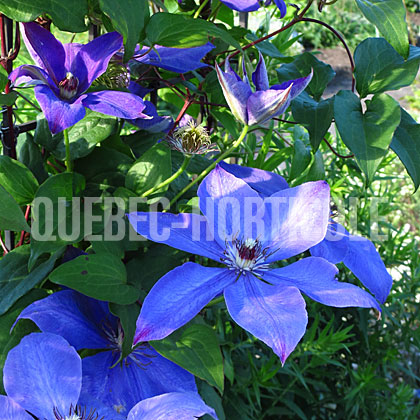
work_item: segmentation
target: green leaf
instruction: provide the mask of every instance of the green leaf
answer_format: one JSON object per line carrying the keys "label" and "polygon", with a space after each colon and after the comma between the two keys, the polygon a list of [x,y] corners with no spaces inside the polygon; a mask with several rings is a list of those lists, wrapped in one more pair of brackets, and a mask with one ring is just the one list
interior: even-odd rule
{"label": "green leaf", "polygon": [[[88,155],[95,145],[101,142],[110,136],[115,129],[117,122],[114,117],[107,116],[93,112],[89,112],[86,117],[73,126],[68,129],[69,137],[71,159],[75,160]],[[62,133],[52,135],[44,118],[40,118],[37,123],[37,127],[35,132],[34,141],[44,147],[60,160],[64,160],[66,155],[64,137]]]}
{"label": "green leaf", "polygon": [[[170,177],[171,175],[171,150],[163,143],[156,144],[144,153],[134,164],[127,173],[125,185],[127,188],[135,192],[140,196],[146,191],[151,188]],[[167,186],[159,192],[166,191],[168,187]]]}
{"label": "green leaf", "polygon": [[402,87],[411,85],[415,79],[419,68],[420,60],[420,47],[410,46],[408,58],[406,62],[384,38],[368,38],[359,44],[356,49],[354,54],[355,68],[356,87],[362,98],[369,94],[380,93],[391,90],[396,90]]}
{"label": "green leaf", "polygon": [[152,16],[146,28],[146,33],[147,37],[151,43],[170,47],[185,48],[203,45],[209,41],[209,36],[214,36],[223,40],[236,48],[241,48],[239,43],[224,29],[212,23],[201,19],[195,19],[183,15],[164,13],[157,13]]}
{"label": "green leaf", "polygon": [[28,167],[32,172],[36,178],[39,183],[41,183],[47,179],[48,175],[45,169],[44,164],[44,160],[41,152],[39,146],[34,143],[32,135],[29,133],[24,133],[18,136],[17,149],[18,160]]}
{"label": "green leaf", "polygon": [[8,106],[12,106],[15,102],[17,98],[17,93],[13,91],[10,91],[12,92],[6,94],[4,93],[0,93],[0,105]]}
{"label": "green leaf", "polygon": [[316,151],[327,132],[331,124],[334,112],[333,102],[335,98],[331,98],[317,102],[305,92],[304,92],[296,98],[292,103],[292,114],[295,121],[305,126],[308,131],[311,144],[314,151]]}
{"label": "green leaf", "polygon": [[0,185],[0,231],[3,230],[22,231],[30,232],[30,228],[27,223],[21,209],[11,195]]}
{"label": "green leaf", "polygon": [[355,0],[359,8],[368,20],[376,26],[382,35],[395,49],[400,55],[407,59],[409,52],[408,33],[406,19],[406,10],[402,0]]}
{"label": "green leaf", "polygon": [[122,34],[124,39],[125,61],[132,57],[136,45],[139,41],[141,33],[150,15],[148,3],[146,0],[126,0],[122,1],[108,0],[99,0],[101,10],[110,18],[115,30]]}
{"label": "green leaf", "polygon": [[14,249],[3,257],[0,261],[0,315],[4,314],[15,302],[38,284],[45,279],[48,274],[53,268],[56,261],[63,252],[64,248],[60,249],[46,261],[39,265],[32,271],[28,273],[27,264],[29,259],[30,253],[29,245],[25,245]]}
{"label": "green leaf", "polygon": [[420,126],[405,110],[401,108],[401,122],[394,134],[390,147],[398,156],[404,165],[413,181],[416,191],[420,184]]}
{"label": "green leaf", "polygon": [[96,299],[125,305],[133,303],[138,299],[139,295],[138,290],[131,286],[127,285],[126,272],[125,266],[119,258],[109,254],[91,255],[84,255],[63,264],[57,268],[50,274],[49,279],[54,283],[66,286],[82,293],[88,296]]}
{"label": "green leaf", "polygon": [[313,162],[310,167],[307,176],[306,174],[305,182],[323,180],[326,178],[325,171],[322,152],[318,150],[315,154],[313,160]]}
{"label": "green leaf", "polygon": [[88,12],[88,7],[87,0],[68,0],[64,1],[58,0],[0,0],[0,11],[13,20],[24,22],[29,22],[34,20],[41,15],[46,14],[50,16],[57,27],[62,30],[72,32],[82,32],[87,30],[85,22],[85,16]]}
{"label": "green leaf", "polygon": [[0,91],[3,92],[9,80],[8,79],[8,74],[6,70],[1,66],[0,67]]}
{"label": "green leaf", "polygon": [[311,162],[311,152],[310,148],[306,146],[304,142],[298,139],[296,139],[294,143],[294,151],[290,173],[289,180],[292,180],[300,176],[305,170]]}
{"label": "green leaf", "polygon": [[314,73],[312,79],[307,88],[307,91],[314,97],[316,101],[319,101],[327,85],[334,78],[335,73],[331,66],[320,61],[312,54],[308,52],[306,52],[294,58],[296,59],[291,63],[284,64],[277,70],[279,82],[281,83],[290,80],[305,77],[309,74],[312,68]]}
{"label": "green leaf", "polygon": [[394,132],[400,122],[401,115],[398,103],[392,98],[385,94],[378,94],[373,96],[372,100],[366,101],[366,112],[363,113],[362,106],[358,97],[350,91],[341,91],[335,96],[334,105],[334,117],[341,137],[346,146],[354,153],[356,159],[361,169],[366,175],[368,183],[372,181],[375,171],[388,151]]}
{"label": "green leaf", "polygon": [[31,203],[38,188],[38,182],[30,170],[23,164],[7,156],[0,156],[0,183],[9,194],[11,194],[19,205],[23,205]]}
{"label": "green leaf", "polygon": [[206,325],[198,324],[193,324],[183,328],[179,329],[163,340],[152,342],[153,348],[162,355],[215,387],[222,393],[224,386],[223,361],[217,337],[212,328]]}
{"label": "green leaf", "polygon": [[[19,344],[20,340],[27,334],[36,330],[36,326],[31,321],[23,319],[11,330],[14,323],[22,310],[30,304],[37,300],[41,299],[47,296],[47,293],[41,289],[34,289],[22,297],[9,309],[9,311],[0,317],[0,376],[2,376],[2,371],[8,352],[14,347]],[[0,392],[5,393],[2,383],[0,381]]]}

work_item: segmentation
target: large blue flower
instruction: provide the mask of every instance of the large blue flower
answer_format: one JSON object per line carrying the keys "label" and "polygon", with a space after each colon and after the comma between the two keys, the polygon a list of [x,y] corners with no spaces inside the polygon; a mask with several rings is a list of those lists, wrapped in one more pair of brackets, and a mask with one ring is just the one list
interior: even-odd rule
{"label": "large blue flower", "polygon": [[127,417],[119,414],[90,397],[86,401],[80,395],[82,384],[82,360],[73,347],[63,338],[55,334],[43,333],[34,333],[23,338],[19,344],[9,352],[3,370],[3,378],[4,386],[8,396],[0,395],[0,411],[2,420],[34,420],[28,412],[40,419],[47,420],[92,420],[100,418],[106,420],[192,420],[207,413],[217,418],[213,410],[204,404],[198,394],[189,392],[177,392],[165,394],[138,402],[129,413]]}
{"label": "large blue flower", "polygon": [[[341,262],[352,271],[355,276],[370,290],[381,303],[384,303],[389,293],[392,286],[392,279],[373,243],[366,238],[356,235],[352,235],[340,224],[330,219],[324,240],[310,249],[311,255],[323,258],[334,264]],[[280,176],[276,174],[258,169],[252,168],[248,168],[233,164],[227,164],[222,161],[221,166],[226,170],[235,176],[240,178],[247,182],[262,198],[267,197],[279,191],[289,188],[287,182]]]}
{"label": "large blue flower", "polygon": [[288,81],[281,84],[274,85],[270,87],[266,68],[264,60],[260,53],[258,63],[256,69],[252,75],[252,80],[257,91],[253,92],[249,83],[246,71],[244,66],[244,80],[231,68],[228,58],[225,62],[225,69],[224,73],[216,64],[217,75],[225,98],[232,112],[236,118],[244,124],[249,125],[259,124],[264,122],[283,113],[288,107],[291,101],[305,89],[312,79],[312,72],[306,77]]}
{"label": "large blue flower", "polygon": [[117,363],[120,358],[123,338],[123,332],[117,318],[110,313],[107,303],[98,301],[71,290],[64,290],[53,294],[43,299],[33,303],[23,310],[17,320],[24,318],[32,320],[44,332],[57,334],[63,337],[78,350],[83,349],[103,349],[107,350],[83,359],[83,386],[81,392],[83,398],[93,398],[114,409],[118,412],[126,415],[135,404],[144,399],[170,392],[197,392],[194,376],[157,353],[147,342],[139,346],[119,364]]}
{"label": "large blue flower", "polygon": [[12,82],[16,86],[23,84],[35,84],[35,95],[48,122],[49,128],[53,134],[60,132],[81,120],[86,114],[85,108],[105,114],[127,119],[133,119],[141,117],[149,118],[141,112],[146,108],[142,99],[128,92],[114,91],[102,91],[85,93],[95,79],[105,72],[111,57],[122,47],[123,37],[116,32],[108,33],[99,37],[85,45],[74,43],[62,44],[51,33],[35,23],[26,23],[21,26],[26,47],[39,67],[31,65],[23,65],[14,70],[9,77]]}
{"label": "large blue flower", "polygon": [[[127,216],[137,232],[151,240],[169,245],[222,263],[224,267],[206,267],[190,262],[169,272],[156,283],[145,299],[137,324],[135,342],[162,339],[189,321],[213,298],[223,292],[228,312],[237,323],[270,346],[283,363],[305,333],[307,321],[305,302],[300,292],[323,304],[339,307],[355,306],[380,308],[378,303],[370,294],[351,284],[336,281],[337,268],[320,257],[309,257],[276,269],[273,263],[298,255],[322,241],[326,233],[329,216],[329,185],[323,181],[306,183],[294,188],[283,189],[264,199],[244,180],[233,175],[218,165],[201,183],[198,191],[200,210],[204,214],[132,213]],[[268,174],[265,179],[274,178]]]}

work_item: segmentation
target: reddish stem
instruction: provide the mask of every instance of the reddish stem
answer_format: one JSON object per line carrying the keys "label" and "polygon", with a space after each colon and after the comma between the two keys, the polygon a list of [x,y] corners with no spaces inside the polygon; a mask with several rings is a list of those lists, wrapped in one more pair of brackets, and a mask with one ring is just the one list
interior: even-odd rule
{"label": "reddish stem", "polygon": [[[26,233],[25,231],[21,231],[21,234],[20,239],[16,247],[18,247],[22,245],[24,240],[25,234]],[[25,217],[26,221],[28,221],[31,207],[30,205],[27,205],[25,213]]]}
{"label": "reddish stem", "polygon": [[9,252],[6,246],[3,241],[1,234],[1,231],[0,233],[0,244],[3,250],[3,256],[7,254]]}

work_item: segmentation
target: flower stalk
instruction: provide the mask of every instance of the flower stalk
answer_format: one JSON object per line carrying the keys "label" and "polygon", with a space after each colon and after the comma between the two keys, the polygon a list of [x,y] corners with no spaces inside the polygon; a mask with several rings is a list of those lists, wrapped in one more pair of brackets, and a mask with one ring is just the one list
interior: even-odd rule
{"label": "flower stalk", "polygon": [[64,129],[63,132],[65,144],[66,156],[65,160],[66,172],[72,172],[72,164],[70,152],[70,145],[69,140],[68,129]]}

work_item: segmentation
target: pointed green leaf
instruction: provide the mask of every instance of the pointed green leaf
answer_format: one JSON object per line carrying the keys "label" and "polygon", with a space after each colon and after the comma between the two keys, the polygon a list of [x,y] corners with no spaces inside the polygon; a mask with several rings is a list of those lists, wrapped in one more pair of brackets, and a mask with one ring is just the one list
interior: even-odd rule
{"label": "pointed green leaf", "polygon": [[0,185],[0,231],[3,230],[22,231],[30,232],[30,228],[23,214],[21,209],[11,195]]}

